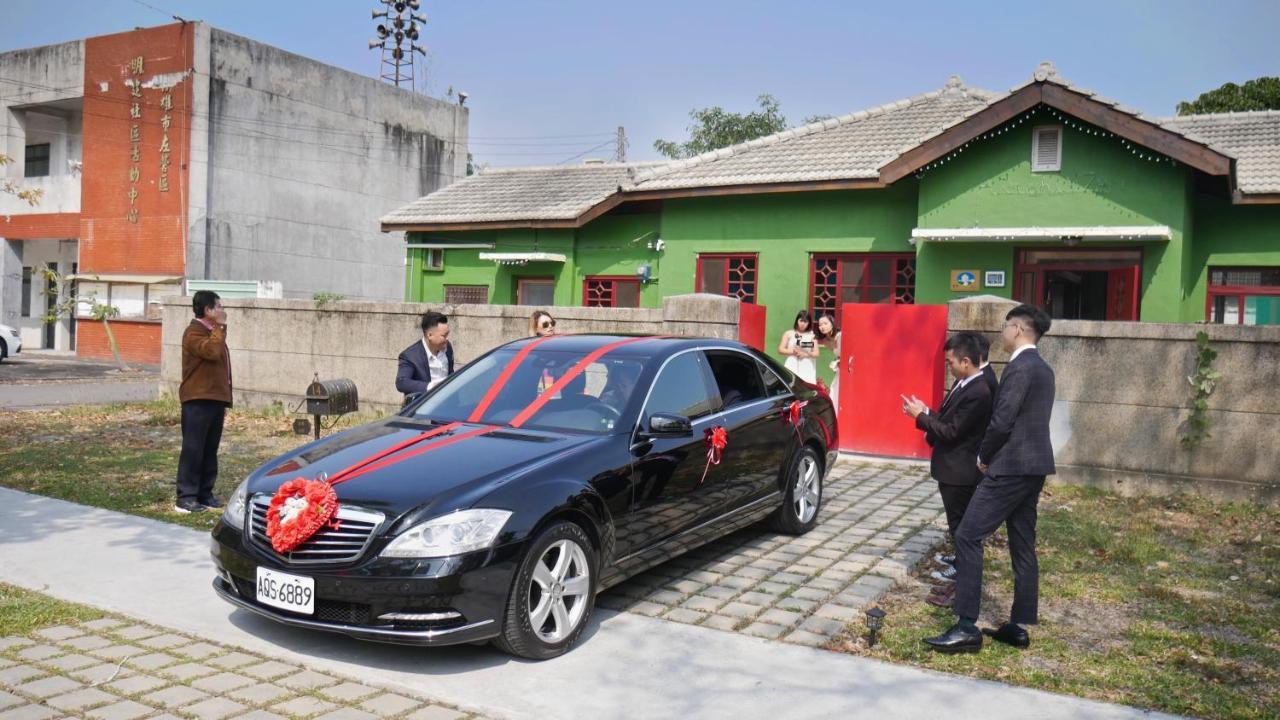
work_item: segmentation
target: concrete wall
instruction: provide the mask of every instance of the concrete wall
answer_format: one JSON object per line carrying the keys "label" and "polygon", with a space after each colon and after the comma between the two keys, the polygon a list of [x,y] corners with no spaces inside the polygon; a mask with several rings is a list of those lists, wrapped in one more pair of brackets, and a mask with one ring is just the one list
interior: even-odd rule
{"label": "concrete wall", "polygon": [[[1101,322],[1057,320],[1037,347],[1056,372],[1056,400],[1052,423],[1058,482],[1095,485],[1127,494],[1158,494],[1190,492],[1223,498],[1280,501],[1280,443],[1275,442],[1280,410],[1274,400],[1280,381],[1280,327]],[[1211,437],[1194,450],[1184,450],[1178,440],[1185,432],[1193,395],[1186,378],[1194,373],[1197,353],[1195,335],[1203,329],[1218,355],[1213,367],[1224,375],[1208,401]],[[1001,371],[1008,355],[999,347],[998,332],[1012,301],[986,296],[949,303],[949,331],[977,330],[993,339],[992,360]]]}
{"label": "concrete wall", "polygon": [[[317,372],[321,379],[345,377],[356,382],[363,410],[395,410],[403,398],[394,388],[398,354],[421,337],[419,318],[428,308],[447,314],[458,367],[493,348],[527,335],[531,308],[505,305],[457,305],[402,303],[342,302],[318,310],[312,301],[290,300],[228,299],[223,303],[228,312],[228,344],[231,351],[235,402],[255,406],[280,400],[292,411]],[[559,330],[570,333],[635,333],[737,338],[739,302],[713,295],[687,295],[665,298],[661,309],[618,309],[567,307],[546,308],[556,317]],[[163,323],[161,381],[163,390],[175,396],[181,379],[181,335],[192,319],[189,297],[171,297],[163,299]]]}
{"label": "concrete wall", "polygon": [[467,109],[395,87],[373,78],[325,65],[246,38],[203,26],[195,47],[208,47],[207,94],[197,97],[196,117],[208,116],[208,123],[194,128],[193,145],[193,176],[206,166],[206,180],[193,179],[186,276],[197,279],[283,281],[285,297],[310,298],[316,292],[341,293],[354,300],[403,300],[405,254],[402,235],[380,233],[379,216],[448,184],[466,173]]}

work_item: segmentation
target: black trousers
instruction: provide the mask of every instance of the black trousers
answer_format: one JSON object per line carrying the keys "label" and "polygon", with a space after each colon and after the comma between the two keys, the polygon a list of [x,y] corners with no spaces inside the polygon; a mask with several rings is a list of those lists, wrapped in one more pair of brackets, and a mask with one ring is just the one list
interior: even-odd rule
{"label": "black trousers", "polygon": [[192,400],[182,403],[181,416],[182,443],[176,483],[177,499],[198,501],[211,499],[218,471],[218,451],[223,430],[226,408],[225,403],[211,400]]}
{"label": "black trousers", "polygon": [[1038,500],[1045,481],[1045,476],[1007,476],[996,478],[987,476],[980,481],[958,528],[955,538],[957,557],[956,589],[953,610],[958,617],[978,619],[980,607],[983,563],[983,541],[997,530],[1002,523],[1006,524],[1014,579],[1014,595],[1010,621],[1019,624],[1036,624],[1038,615],[1038,563],[1035,546]]}
{"label": "black trousers", "polygon": [[949,532],[953,540],[955,540],[960,523],[975,492],[977,485],[952,485],[938,482],[938,488],[944,507]]}

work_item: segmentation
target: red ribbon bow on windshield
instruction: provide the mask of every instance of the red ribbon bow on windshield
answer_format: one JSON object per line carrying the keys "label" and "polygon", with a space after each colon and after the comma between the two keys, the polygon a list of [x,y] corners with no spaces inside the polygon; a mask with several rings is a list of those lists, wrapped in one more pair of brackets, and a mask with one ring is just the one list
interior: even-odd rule
{"label": "red ribbon bow on windshield", "polygon": [[716,426],[706,430],[704,440],[707,447],[707,464],[699,484],[704,481],[712,465],[718,465],[722,458],[722,452],[727,445],[727,432],[723,426]]}

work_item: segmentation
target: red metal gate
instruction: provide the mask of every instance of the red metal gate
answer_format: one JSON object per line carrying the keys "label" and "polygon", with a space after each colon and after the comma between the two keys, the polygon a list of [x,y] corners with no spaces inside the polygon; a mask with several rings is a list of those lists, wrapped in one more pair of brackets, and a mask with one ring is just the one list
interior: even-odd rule
{"label": "red metal gate", "polygon": [[842,348],[839,407],[840,450],[896,457],[927,458],[931,452],[910,417],[902,413],[901,395],[915,395],[936,410],[942,401],[944,376],[943,347],[946,340],[947,309],[945,305],[846,304],[842,308]]}

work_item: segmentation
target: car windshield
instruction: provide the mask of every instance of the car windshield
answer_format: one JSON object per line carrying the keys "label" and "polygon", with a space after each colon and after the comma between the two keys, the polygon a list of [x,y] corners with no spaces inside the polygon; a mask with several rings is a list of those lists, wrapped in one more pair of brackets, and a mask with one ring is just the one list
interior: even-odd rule
{"label": "car windshield", "polygon": [[428,397],[414,412],[415,417],[444,421],[465,421],[539,429],[607,434],[620,430],[620,421],[637,392],[637,384],[644,366],[642,360],[631,358],[611,358],[606,355],[582,366],[586,353],[535,349],[513,366],[517,350],[496,351],[468,365]]}

